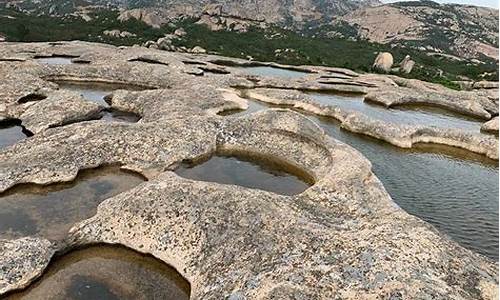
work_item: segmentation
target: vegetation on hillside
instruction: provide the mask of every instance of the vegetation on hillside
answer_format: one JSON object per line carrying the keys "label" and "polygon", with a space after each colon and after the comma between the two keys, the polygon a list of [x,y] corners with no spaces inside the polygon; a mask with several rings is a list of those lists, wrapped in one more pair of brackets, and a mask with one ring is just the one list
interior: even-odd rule
{"label": "vegetation on hillside", "polygon": [[[140,21],[133,19],[123,22],[117,21],[118,12],[111,10],[102,10],[93,12],[89,16],[93,19],[87,22],[78,16],[52,17],[44,15],[37,16],[29,15],[13,10],[12,9],[0,9],[0,33],[6,36],[9,41],[24,41],[22,42],[43,41],[80,40],[96,42],[101,42],[119,45],[131,45],[149,40],[156,39],[164,35],[165,30],[153,28]],[[137,35],[136,37],[120,38],[111,37],[103,34],[103,30],[110,30],[113,29],[118,29],[122,31],[127,31]]]}
{"label": "vegetation on hillside", "polygon": [[[417,64],[412,73],[406,76],[423,80],[444,84],[448,86],[458,88],[450,82],[463,76],[476,80],[483,79],[482,74],[489,73],[484,79],[493,80],[498,80],[498,63],[491,59],[488,64],[472,64],[466,61],[457,61],[444,57],[430,56],[422,52],[404,48],[392,48],[388,45],[377,44],[366,41],[354,41],[338,38],[314,37],[276,28],[265,30],[253,28],[245,33],[240,33],[223,31],[213,32],[207,28],[189,21],[185,21],[181,25],[188,33],[186,39],[179,41],[178,45],[190,48],[198,45],[208,50],[222,55],[243,58],[250,56],[259,61],[273,61],[286,64],[307,64],[343,67],[359,71],[370,71],[371,65],[379,51],[387,51],[393,54],[395,62],[400,62],[406,55],[410,55]],[[293,49],[293,51],[284,52],[285,49]],[[276,53],[277,48],[282,51]]]}
{"label": "vegetation on hillside", "polygon": [[[290,31],[275,27],[266,29],[252,28],[247,32],[242,33],[227,31],[210,31],[207,27],[197,24],[190,18],[156,29],[134,19],[123,22],[117,21],[118,11],[100,10],[90,14],[92,20],[86,21],[76,16],[58,17],[28,15],[10,9],[0,8],[0,33],[6,36],[9,41],[45,41],[78,40],[109,43],[116,45],[127,45],[140,44],[150,40],[155,40],[180,27],[186,29],[187,35],[175,42],[176,46],[183,46],[189,48],[200,46],[211,52],[226,56],[245,58],[251,57],[260,61],[271,61],[294,65],[305,64],[343,67],[359,71],[369,71],[376,55],[380,51],[392,52],[396,63],[409,54],[417,63],[413,71],[407,77],[440,83],[452,88],[459,88],[452,81],[465,77],[475,80],[485,79],[498,81],[498,63],[491,59],[485,64],[475,64],[465,61],[458,61],[443,57],[429,56],[425,53],[405,48],[392,48],[388,45],[375,44],[367,41],[352,41],[341,37],[333,38],[324,35]],[[136,37],[118,38],[104,35],[103,31],[113,29],[134,33]]]}

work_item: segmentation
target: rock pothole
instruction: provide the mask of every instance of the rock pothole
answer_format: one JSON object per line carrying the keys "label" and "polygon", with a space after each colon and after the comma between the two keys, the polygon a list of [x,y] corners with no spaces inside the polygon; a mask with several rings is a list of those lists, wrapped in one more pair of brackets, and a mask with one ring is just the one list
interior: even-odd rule
{"label": "rock pothole", "polygon": [[30,102],[43,100],[47,98],[47,96],[42,94],[36,93],[32,93],[18,99],[17,103],[21,104]]}
{"label": "rock pothole", "polygon": [[0,121],[0,149],[15,144],[15,143],[33,135],[33,133],[25,129],[21,124],[21,120],[15,119],[9,119],[7,120]]}
{"label": "rock pothole", "polygon": [[0,239],[12,239],[29,236],[40,236],[52,240],[59,240],[63,239],[73,224],[94,215],[99,202],[132,188],[144,181],[143,177],[131,172],[120,170],[116,165],[82,171],[72,182],[51,184],[46,186],[31,184],[20,184],[0,194]]}
{"label": "rock pothole", "polygon": [[145,255],[123,247],[102,244],[80,249],[74,250],[52,260],[47,269],[41,277],[24,290],[11,293],[7,295],[6,299],[78,299],[82,300],[145,299],[188,300],[190,295],[190,283],[173,268],[149,255]]}
{"label": "rock pothole", "polygon": [[103,109],[100,114],[100,119],[104,121],[113,122],[111,121],[134,123],[139,121],[142,117],[135,113],[121,110],[114,108],[110,105],[112,93],[117,90],[122,90],[139,91],[144,89],[140,87],[131,85],[91,82],[60,81],[59,81],[55,81],[61,89],[67,90],[79,93],[84,99],[94,102],[103,107]]}
{"label": "rock pothole", "polygon": [[289,196],[299,194],[314,184],[314,178],[305,171],[290,164],[281,159],[254,154],[232,153],[220,151],[207,159],[196,161],[183,162],[175,171],[179,176],[194,180],[236,185],[254,189],[258,189]]}

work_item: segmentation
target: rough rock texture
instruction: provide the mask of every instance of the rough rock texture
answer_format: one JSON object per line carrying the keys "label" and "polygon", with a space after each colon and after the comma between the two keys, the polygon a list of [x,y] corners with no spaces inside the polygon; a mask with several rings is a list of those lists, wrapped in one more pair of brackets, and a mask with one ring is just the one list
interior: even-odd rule
{"label": "rough rock texture", "polygon": [[431,1],[394,3],[370,7],[364,7],[353,11],[337,19],[333,23],[346,22],[357,33],[358,37],[375,42],[414,48],[432,54],[438,55],[443,54],[460,60],[473,58],[482,60],[484,56],[498,60],[498,9],[468,5],[448,4],[441,4]]}
{"label": "rough rock texture", "polygon": [[498,134],[499,130],[499,118],[498,116],[483,124],[481,128],[482,131],[494,133]]}
{"label": "rough rock texture", "polygon": [[285,91],[277,89],[262,89],[259,88],[245,91],[245,93],[248,97],[272,104],[289,106],[319,115],[331,117],[341,122],[342,128],[355,132],[374,137],[400,147],[405,148],[410,148],[417,143],[428,143],[443,144],[457,147],[483,154],[493,159],[498,159],[498,140],[484,134],[468,132],[462,130],[449,128],[439,128],[427,125],[428,124],[412,125],[398,124],[372,118],[359,112],[349,111],[335,105],[324,105],[316,102],[315,100],[300,92],[292,91]]}
{"label": "rough rock texture", "polygon": [[21,115],[15,117],[24,121],[23,124],[26,129],[35,134],[52,127],[63,126],[72,123],[98,118],[102,108],[97,104],[93,102],[85,100],[79,95],[75,93],[60,91],[52,93],[48,98],[33,103],[23,111]]}
{"label": "rough rock texture", "polygon": [[401,61],[400,66],[400,72],[407,74],[411,73],[412,70],[415,64],[416,63],[412,60],[411,59],[409,55],[408,55]]}
{"label": "rough rock texture", "polygon": [[402,77],[390,76],[393,81],[397,83],[398,87],[385,87],[381,89],[375,89],[367,94],[365,98],[368,101],[374,102],[388,107],[407,104],[424,104],[442,107],[460,113],[487,119],[491,118],[493,114],[498,114],[498,106],[495,101],[486,95],[477,92],[465,91],[456,91],[445,88],[437,84],[428,83],[417,80],[401,78]]}
{"label": "rough rock texture", "polygon": [[174,0],[166,2],[153,2],[143,4],[144,8],[128,10],[121,13],[119,19],[123,21],[133,17],[143,21],[153,26],[159,26],[173,19],[183,17],[193,17],[203,19],[211,24],[218,24],[229,25],[226,23],[238,24],[242,24],[254,22],[280,23],[281,24],[288,23],[301,24],[313,20],[330,21],[332,17],[344,14],[360,7],[364,7],[379,4],[378,1],[363,0],[359,1],[348,1],[330,0],[318,2],[318,1],[305,0],[290,2],[286,2],[274,0],[262,2],[248,1],[209,1],[205,0],[201,1],[186,1]]}
{"label": "rough rock texture", "polygon": [[377,70],[385,72],[390,72],[393,62],[393,57],[391,53],[386,52],[382,52],[377,55],[377,56],[372,67]]}
{"label": "rough rock texture", "polygon": [[[281,101],[286,104],[294,103],[319,114],[329,111],[342,117],[343,111],[330,107],[320,107],[302,99],[296,88],[323,88],[335,91],[342,87],[368,92],[387,87],[399,89],[392,78],[383,75],[357,74],[348,70],[300,66],[310,72],[302,78],[290,80],[248,75],[236,66],[242,61],[211,56],[164,52],[140,47],[122,48],[80,42],[62,43],[58,45],[40,43],[0,45],[0,57],[10,57],[19,52],[31,53],[26,61],[2,62],[1,78],[16,78],[10,86],[0,81],[8,92],[0,100],[6,114],[17,114],[24,123],[34,114],[22,115],[35,105],[53,104],[58,95],[68,95],[60,103],[73,98],[46,79],[110,82],[143,86],[151,90],[116,90],[110,99],[111,107],[139,114],[143,118],[137,123],[107,123],[99,121],[82,122],[54,128],[36,123],[37,135],[0,150],[0,193],[22,183],[46,184],[73,180],[80,170],[112,164],[143,174],[149,181],[100,203],[96,215],[75,225],[61,241],[51,242],[35,237],[0,242],[0,294],[25,287],[42,273],[52,256],[80,246],[99,243],[121,244],[137,251],[150,254],[176,268],[191,284],[191,299],[261,299],[278,298],[314,299],[409,298],[495,299],[498,294],[498,265],[490,260],[463,248],[425,222],[406,213],[394,203],[372,171],[370,162],[354,149],[327,136],[319,126],[301,114],[286,109],[271,109],[240,117],[224,117],[216,114],[224,110],[245,109],[248,104],[237,92],[237,87],[273,98],[270,90],[285,96]],[[284,161],[314,178],[314,185],[299,195],[289,197],[254,189],[184,179],[172,172],[183,160],[194,161],[203,159],[218,153],[230,153]],[[346,115],[346,130],[400,134],[402,129]],[[32,60],[35,55],[73,55],[89,64],[44,65]],[[41,111],[55,119],[65,115],[57,106],[47,105]],[[459,130],[446,132],[436,129],[441,139],[453,140],[465,134]],[[46,99],[25,102],[18,99],[42,90]],[[81,114],[85,111],[76,96],[73,108]],[[220,62],[230,60],[232,66],[220,66]],[[494,136],[482,144],[494,143]],[[472,137],[464,142],[477,143]]]}
{"label": "rough rock texture", "polygon": [[3,268],[0,268],[0,295],[6,291],[12,286],[21,287],[25,287],[35,278],[41,274],[48,264],[55,251],[50,242],[44,239],[28,237],[10,241],[6,240],[0,240],[0,264]]}

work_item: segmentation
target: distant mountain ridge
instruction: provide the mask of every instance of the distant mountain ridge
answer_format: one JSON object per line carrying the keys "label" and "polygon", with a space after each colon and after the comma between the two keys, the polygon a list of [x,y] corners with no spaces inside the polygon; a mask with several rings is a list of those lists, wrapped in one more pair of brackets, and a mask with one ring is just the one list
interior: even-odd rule
{"label": "distant mountain ridge", "polygon": [[356,33],[357,38],[363,38],[378,43],[388,43],[405,47],[413,47],[428,52],[432,55],[452,54],[457,58],[480,59],[484,56],[498,60],[499,29],[498,24],[499,17],[498,10],[491,8],[453,4],[440,4],[430,1],[411,1],[407,2],[400,2],[374,7],[363,7],[342,16],[332,23],[342,21],[350,25]]}
{"label": "distant mountain ridge", "polygon": [[431,56],[439,56],[457,60],[470,60],[476,64],[492,60],[498,61],[498,17],[498,10],[490,8],[452,4],[440,4],[430,1],[413,1],[384,4],[377,0],[197,0],[18,0],[0,0],[0,3],[29,14],[39,14],[55,16],[79,15],[86,19],[89,9],[110,9],[119,11],[118,21],[137,19],[153,27],[158,28],[177,19],[190,18],[214,31],[226,30],[245,31],[253,25],[264,28],[272,24],[287,29],[291,29],[326,38],[338,37],[353,40],[367,40],[371,42],[403,48],[410,48],[425,52]]}
{"label": "distant mountain ridge", "polygon": [[113,7],[123,9],[133,9],[154,8],[166,16],[198,16],[208,9],[218,7],[222,15],[232,16],[250,20],[263,21],[270,23],[301,22],[316,20],[325,22],[330,21],[333,17],[342,15],[362,7],[372,6],[381,4],[380,0],[252,0],[177,0],[72,0],[68,1],[62,0],[5,0],[0,2],[5,2],[31,13],[42,14],[63,14],[72,13],[80,7],[91,6]]}

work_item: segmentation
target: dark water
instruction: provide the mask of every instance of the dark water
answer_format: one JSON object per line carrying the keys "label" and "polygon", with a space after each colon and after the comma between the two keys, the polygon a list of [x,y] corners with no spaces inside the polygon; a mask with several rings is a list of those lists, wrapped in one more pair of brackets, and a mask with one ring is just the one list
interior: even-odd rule
{"label": "dark water", "polygon": [[105,100],[105,96],[112,94],[116,90],[121,87],[113,85],[108,84],[98,83],[89,83],[69,82],[57,81],[57,83],[61,89],[67,90],[79,93],[82,97],[86,99],[94,102],[107,108],[108,104]]}
{"label": "dark water", "polygon": [[59,57],[55,56],[57,57],[50,57],[36,58],[36,61],[42,64],[53,65],[65,65],[72,64],[72,57]]}
{"label": "dark water", "polygon": [[263,66],[259,66],[255,67],[240,67],[240,69],[247,73],[252,75],[265,76],[275,77],[288,78],[298,78],[310,74],[310,73],[280,68],[275,67]]}
{"label": "dark water", "polygon": [[24,291],[9,295],[6,299],[42,299],[61,300],[65,299],[80,300],[156,299],[175,300],[188,300],[190,293],[190,285],[175,269],[150,256],[140,254],[134,251],[119,247],[101,245],[73,251],[54,260],[41,278]]}
{"label": "dark water", "polygon": [[98,204],[104,200],[134,187],[144,181],[142,177],[128,172],[122,171],[117,167],[105,167],[97,169],[82,171],[72,183],[61,183],[44,186],[29,184],[19,185],[0,195],[0,239],[12,239],[32,235],[39,235],[52,240],[58,240],[63,238],[71,227],[77,222],[95,215]]}
{"label": "dark water", "polygon": [[58,81],[57,83],[61,89],[69,90],[80,94],[85,99],[96,103],[106,108],[101,114],[102,115],[101,120],[111,122],[125,122],[134,123],[140,120],[140,116],[133,113],[118,110],[111,108],[105,99],[108,95],[112,94],[115,90],[120,89],[138,90],[138,88],[115,84],[95,83],[88,83],[70,82]]}
{"label": "dark water", "polygon": [[422,124],[439,127],[450,128],[459,128],[479,132],[483,121],[464,116],[450,112],[444,109],[418,106],[401,106],[397,108],[386,108],[379,105],[363,102],[363,97],[352,97],[339,95],[323,94],[310,94],[314,99],[320,103],[326,105],[335,105],[350,111],[357,111],[374,118],[394,123],[417,125]]}
{"label": "dark water", "polygon": [[251,159],[242,157],[224,156],[214,156],[207,161],[194,166],[190,165],[183,165],[175,171],[179,176],[195,180],[214,182],[225,184],[229,184],[238,185],[250,188],[259,189],[285,195],[293,195],[301,193],[310,186],[311,179],[305,178],[306,176],[298,171],[284,165],[266,160],[256,159]]}
{"label": "dark water", "polygon": [[[330,118],[322,118],[301,112],[322,126],[330,136],[352,146],[365,155],[373,163],[373,170],[395,202],[409,213],[415,215],[432,224],[437,228],[465,247],[494,259],[498,260],[499,190],[499,183],[498,162],[490,160],[480,155],[456,148],[443,146],[418,145],[417,149],[402,149],[375,139],[341,130],[338,122]],[[249,100],[262,107],[268,107],[266,103]]]}
{"label": "dark water", "polygon": [[24,135],[22,131],[22,127],[14,125],[8,126],[4,126],[0,125],[0,149],[11,145],[27,137]]}
{"label": "dark water", "polygon": [[0,122],[0,149],[1,149],[14,144],[19,141],[24,139],[32,133],[24,131],[22,127],[20,126],[21,122],[11,121],[6,121],[4,122]]}
{"label": "dark water", "polygon": [[339,125],[328,120],[311,117],[322,126],[329,135],[352,146],[364,154],[373,163],[373,170],[396,203],[408,212],[429,222],[467,248],[497,260],[498,256],[498,222],[499,218],[498,193],[499,185],[498,164],[483,157],[455,148],[440,146],[421,145],[418,150],[404,150],[373,139],[363,137],[339,129]]}

